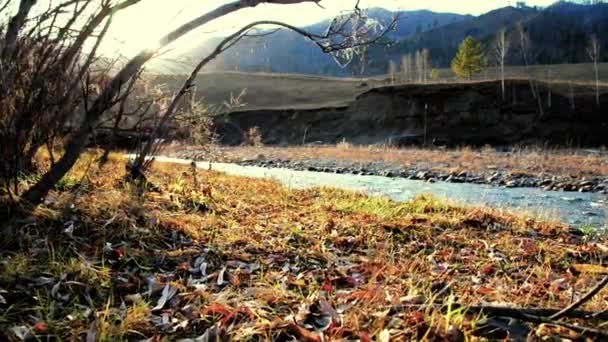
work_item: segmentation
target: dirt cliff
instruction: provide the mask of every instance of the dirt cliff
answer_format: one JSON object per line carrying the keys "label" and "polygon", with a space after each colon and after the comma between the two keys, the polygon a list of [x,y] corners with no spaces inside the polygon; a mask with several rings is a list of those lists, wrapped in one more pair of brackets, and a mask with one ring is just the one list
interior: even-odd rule
{"label": "dirt cliff", "polygon": [[424,142],[449,145],[474,145],[537,144],[587,146],[608,145],[608,87],[601,88],[600,105],[596,104],[595,87],[585,85],[536,83],[533,90],[528,80],[508,80],[506,86],[507,90],[504,99],[499,81],[456,84],[410,85],[377,88],[362,94],[347,106],[309,110],[257,110],[236,112],[217,118],[215,122],[221,143],[232,145],[242,143],[243,132],[252,127],[258,127],[265,144],[292,145],[306,143],[336,143],[344,140],[356,144],[390,143],[400,145]]}

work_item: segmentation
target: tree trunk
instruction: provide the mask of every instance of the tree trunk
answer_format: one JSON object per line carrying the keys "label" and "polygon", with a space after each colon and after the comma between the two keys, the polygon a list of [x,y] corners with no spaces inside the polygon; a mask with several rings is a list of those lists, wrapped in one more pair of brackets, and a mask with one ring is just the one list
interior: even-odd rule
{"label": "tree trunk", "polygon": [[504,60],[502,60],[501,63],[501,77],[502,95],[503,101],[504,101],[506,96],[505,81],[504,64]]}
{"label": "tree trunk", "polygon": [[596,81],[596,104],[599,108],[600,104],[600,90],[599,77],[599,71],[598,69],[597,58],[594,62],[595,75]]}

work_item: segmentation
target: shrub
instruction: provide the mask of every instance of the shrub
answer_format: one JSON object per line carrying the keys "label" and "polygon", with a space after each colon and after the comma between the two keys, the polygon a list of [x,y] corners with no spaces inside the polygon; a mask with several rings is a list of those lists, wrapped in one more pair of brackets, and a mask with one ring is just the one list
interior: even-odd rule
{"label": "shrub", "polygon": [[255,147],[263,146],[263,142],[262,135],[259,129],[259,128],[260,127],[254,126],[245,131],[243,135],[243,145],[250,146],[257,146]]}

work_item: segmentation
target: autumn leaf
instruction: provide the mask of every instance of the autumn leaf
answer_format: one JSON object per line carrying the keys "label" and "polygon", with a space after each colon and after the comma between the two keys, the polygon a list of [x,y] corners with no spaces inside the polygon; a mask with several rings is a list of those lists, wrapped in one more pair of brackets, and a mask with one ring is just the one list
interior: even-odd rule
{"label": "autumn leaf", "polygon": [[493,289],[488,287],[484,287],[482,286],[475,291],[478,293],[484,295],[489,295],[494,293],[496,291]]}
{"label": "autumn leaf", "polygon": [[286,329],[291,333],[299,340],[305,342],[321,342],[321,341],[320,337],[316,334],[292,322],[287,325]]}
{"label": "autumn leaf", "polygon": [[574,264],[570,266],[576,271],[580,273],[593,274],[608,274],[608,267],[599,265],[587,264]]}
{"label": "autumn leaf", "polygon": [[480,273],[487,276],[492,274],[494,271],[494,267],[493,263],[487,263],[483,265],[480,270]]}
{"label": "autumn leaf", "polygon": [[45,323],[46,322],[38,321],[33,327],[34,332],[35,332],[38,334],[42,334],[46,332],[47,331],[47,327]]}

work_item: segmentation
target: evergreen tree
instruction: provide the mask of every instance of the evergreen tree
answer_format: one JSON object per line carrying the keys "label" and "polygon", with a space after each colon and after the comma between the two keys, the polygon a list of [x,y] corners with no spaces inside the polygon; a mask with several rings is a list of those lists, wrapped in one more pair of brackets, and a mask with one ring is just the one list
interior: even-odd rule
{"label": "evergreen tree", "polygon": [[457,53],[451,63],[452,70],[459,76],[471,80],[474,75],[480,73],[485,68],[486,64],[483,52],[480,43],[470,36],[468,35],[460,45]]}

